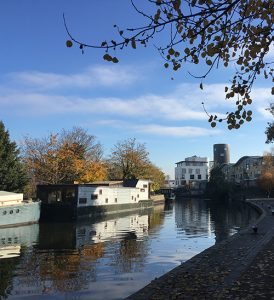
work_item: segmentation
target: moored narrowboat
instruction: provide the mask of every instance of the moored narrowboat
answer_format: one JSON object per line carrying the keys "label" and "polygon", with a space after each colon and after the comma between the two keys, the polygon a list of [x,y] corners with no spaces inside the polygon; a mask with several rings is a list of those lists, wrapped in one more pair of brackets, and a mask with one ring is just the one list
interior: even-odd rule
{"label": "moored narrowboat", "polygon": [[125,211],[131,211],[153,207],[153,202],[150,198],[150,184],[148,180],[126,180],[122,181],[108,181],[94,182],[86,184],[63,184],[37,185],[37,197],[41,202],[41,220],[54,220],[58,221],[69,220],[76,220],[101,215],[105,215]]}

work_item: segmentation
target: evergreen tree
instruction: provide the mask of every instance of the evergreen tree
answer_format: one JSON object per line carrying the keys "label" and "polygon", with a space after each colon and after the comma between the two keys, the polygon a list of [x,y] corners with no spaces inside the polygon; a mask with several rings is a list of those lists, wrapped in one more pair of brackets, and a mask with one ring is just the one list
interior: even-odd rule
{"label": "evergreen tree", "polygon": [[28,180],[27,181],[27,176],[23,165],[20,160],[19,151],[15,142],[10,142],[9,132],[5,130],[5,127],[2,121],[0,121],[0,190],[15,192],[21,192],[26,185]]}

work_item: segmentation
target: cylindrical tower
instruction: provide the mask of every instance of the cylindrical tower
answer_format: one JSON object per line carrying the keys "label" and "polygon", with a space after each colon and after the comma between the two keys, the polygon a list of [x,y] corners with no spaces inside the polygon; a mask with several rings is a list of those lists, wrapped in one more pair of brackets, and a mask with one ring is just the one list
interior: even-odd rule
{"label": "cylindrical tower", "polygon": [[230,161],[230,148],[228,144],[214,144],[213,146],[214,162],[214,166],[220,165],[224,163],[229,163]]}

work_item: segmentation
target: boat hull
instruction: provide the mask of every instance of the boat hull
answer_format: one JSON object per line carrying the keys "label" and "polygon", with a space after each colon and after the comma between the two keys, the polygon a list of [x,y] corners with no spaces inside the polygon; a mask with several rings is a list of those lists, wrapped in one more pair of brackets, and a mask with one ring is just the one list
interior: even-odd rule
{"label": "boat hull", "polygon": [[6,206],[1,206],[0,209],[0,228],[7,227],[18,226],[36,223],[39,221],[40,215],[40,202],[24,202],[19,204]]}
{"label": "boat hull", "polygon": [[102,205],[81,207],[77,207],[63,203],[54,203],[48,204],[42,202],[41,209],[41,221],[71,221],[80,219],[93,218],[99,216],[103,216],[123,212],[136,211],[144,209],[153,208],[153,200],[142,200],[137,203],[118,204],[108,205]]}

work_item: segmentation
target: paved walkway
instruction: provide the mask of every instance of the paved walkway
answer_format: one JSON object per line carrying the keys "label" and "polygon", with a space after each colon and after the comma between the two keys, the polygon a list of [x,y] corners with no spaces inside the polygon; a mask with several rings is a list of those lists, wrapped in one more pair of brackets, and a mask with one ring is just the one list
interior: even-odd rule
{"label": "paved walkway", "polygon": [[226,240],[206,250],[159,278],[154,280],[148,285],[136,293],[126,299],[133,300],[161,299],[165,300],[176,299],[231,299],[235,300],[240,299],[274,299],[274,215],[272,215],[272,206],[274,209],[274,199],[255,199],[250,202],[255,204],[262,212],[262,214],[255,224],[259,228],[257,233],[253,232],[252,225]]}

